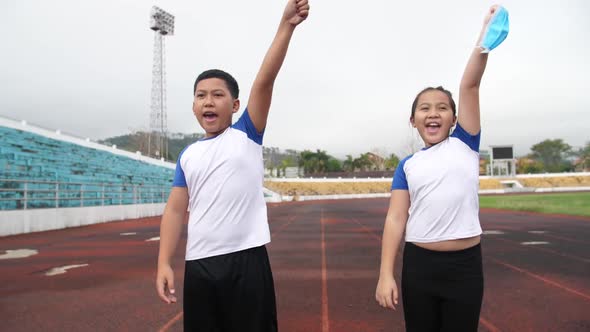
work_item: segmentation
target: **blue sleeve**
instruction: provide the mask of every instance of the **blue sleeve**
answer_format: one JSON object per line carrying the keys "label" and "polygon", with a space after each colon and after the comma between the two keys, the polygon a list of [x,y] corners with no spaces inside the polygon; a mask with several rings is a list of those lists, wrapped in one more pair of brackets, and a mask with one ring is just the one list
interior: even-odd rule
{"label": "blue sleeve", "polygon": [[452,134],[451,133],[451,137],[455,137],[459,139],[472,149],[473,151],[478,152],[479,152],[480,139],[481,131],[475,135],[472,135],[467,132],[462,128],[458,122]]}
{"label": "blue sleeve", "polygon": [[186,148],[179,154],[179,156],[177,161],[175,173],[172,185],[174,187],[187,187],[187,185],[185,175],[180,163],[181,158]]}
{"label": "blue sleeve", "polygon": [[248,138],[260,145],[262,145],[264,131],[259,133],[252,122],[248,112],[247,107],[242,116],[238,120],[232,127],[246,133]]}
{"label": "blue sleeve", "polygon": [[394,175],[392,183],[391,190],[407,190],[409,189],[405,172],[404,167],[404,166],[406,162],[412,155],[410,155],[402,160],[398,165],[394,173]]}

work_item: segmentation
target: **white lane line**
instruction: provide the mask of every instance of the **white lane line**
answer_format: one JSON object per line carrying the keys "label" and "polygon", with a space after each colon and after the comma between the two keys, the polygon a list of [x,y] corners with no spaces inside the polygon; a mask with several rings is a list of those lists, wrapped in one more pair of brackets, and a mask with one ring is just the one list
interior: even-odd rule
{"label": "white lane line", "polygon": [[545,234],[546,232],[547,231],[536,230],[532,230],[534,231],[530,231],[527,233],[534,234]]}
{"label": "white lane line", "polygon": [[145,242],[155,241],[159,241],[160,239],[160,237],[153,237],[144,241],[147,241]]}
{"label": "white lane line", "polygon": [[126,233],[120,233],[121,236],[128,236],[135,235],[138,233],[134,232],[128,232]]}
{"label": "white lane line", "polygon": [[487,230],[483,231],[483,234],[486,235],[499,235],[506,234],[502,231],[496,230]]}
{"label": "white lane line", "polygon": [[565,286],[557,282],[545,277],[538,275],[527,270],[504,262],[494,258],[489,258],[496,263],[511,269],[525,274],[531,277],[553,286],[554,286],[566,291],[584,298],[590,301],[590,295],[577,290]]}
{"label": "white lane line", "polygon": [[321,255],[322,265],[321,269],[322,283],[322,294],[321,298],[322,308],[322,332],[329,332],[330,323],[329,318],[328,292],[327,287],[327,276],[326,253],[325,228],[325,223],[324,214],[322,208],[320,217],[321,235]]}
{"label": "white lane line", "polygon": [[521,242],[522,245],[544,245],[549,244],[549,242],[543,241],[529,241],[527,242]]}
{"label": "white lane line", "polygon": [[76,265],[70,265],[66,266],[58,267],[53,268],[45,272],[45,275],[48,276],[52,276],[66,273],[68,271],[67,270],[75,268],[84,267],[89,265],[87,264],[80,264]]}
{"label": "white lane line", "polygon": [[14,250],[6,250],[4,254],[0,255],[0,259],[13,259],[24,258],[38,254],[38,251],[33,249],[18,249]]}

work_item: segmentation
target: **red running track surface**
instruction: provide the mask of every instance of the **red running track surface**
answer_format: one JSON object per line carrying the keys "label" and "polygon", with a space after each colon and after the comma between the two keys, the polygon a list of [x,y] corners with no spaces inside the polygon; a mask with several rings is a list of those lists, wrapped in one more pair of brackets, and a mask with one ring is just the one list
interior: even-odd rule
{"label": "red running track surface", "polygon": [[[145,240],[159,236],[159,218],[145,218],[69,229],[0,238],[0,256],[5,250],[36,249],[39,254],[26,258],[0,260],[0,331],[182,331],[182,306],[162,304],[156,295],[154,283],[158,242]],[[402,304],[395,311],[381,309],[373,298],[379,270],[381,234],[388,203],[388,199],[359,199],[269,204],[269,220],[273,241],[268,245],[275,281],[280,331],[341,332],[404,331]],[[479,331],[590,331],[590,218],[538,214],[484,209],[479,213],[484,233],[482,243],[484,259],[485,291]],[[184,235],[175,260],[177,292],[182,293]],[[47,277],[44,273],[54,267],[89,264],[71,269],[62,274]],[[395,273],[399,279],[401,263],[399,257]],[[522,242],[537,242],[527,246]]]}

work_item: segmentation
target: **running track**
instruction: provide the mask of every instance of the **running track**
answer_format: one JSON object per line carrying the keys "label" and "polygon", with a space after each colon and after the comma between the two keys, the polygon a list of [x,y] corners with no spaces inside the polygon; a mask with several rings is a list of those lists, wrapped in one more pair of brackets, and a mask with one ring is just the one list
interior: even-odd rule
{"label": "running track", "polygon": [[[20,259],[0,259],[0,331],[182,331],[181,304],[167,305],[160,302],[155,292],[154,281],[158,241],[145,241],[159,235],[159,217],[102,224],[78,228],[0,238],[0,257],[5,251],[25,248],[38,250],[40,254]],[[273,242],[269,246],[275,281],[280,330],[284,332],[298,331],[339,332],[404,331],[404,324],[401,306],[395,311],[381,309],[373,299],[378,274],[380,255],[380,236],[388,203],[387,199],[346,200],[286,203],[269,206],[269,218]],[[590,218],[510,212],[494,210],[481,210],[481,222],[486,233],[483,237],[485,292],[479,331],[590,331]],[[184,242],[180,246],[175,264],[177,276],[177,290],[181,295],[183,266],[182,257]],[[58,275],[46,276],[46,272],[56,266],[83,265]],[[401,258],[396,269],[399,279]]]}

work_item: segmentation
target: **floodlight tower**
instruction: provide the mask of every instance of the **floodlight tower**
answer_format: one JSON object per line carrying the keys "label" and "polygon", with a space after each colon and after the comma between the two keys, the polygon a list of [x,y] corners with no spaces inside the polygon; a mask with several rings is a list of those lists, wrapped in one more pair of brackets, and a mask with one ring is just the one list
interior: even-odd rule
{"label": "floodlight tower", "polygon": [[155,30],[152,75],[151,104],[150,121],[150,131],[148,141],[148,156],[152,156],[151,147],[152,141],[155,141],[156,148],[153,154],[155,157],[164,158],[168,155],[167,128],[166,101],[165,68],[165,61],[164,56],[165,52],[164,37],[173,35],[174,31],[174,16],[158,7],[153,5],[150,14],[150,29]]}

